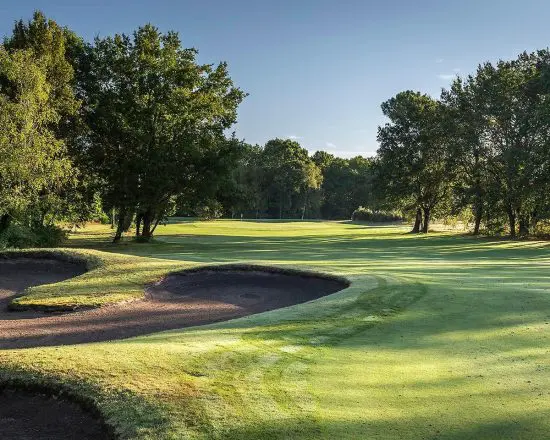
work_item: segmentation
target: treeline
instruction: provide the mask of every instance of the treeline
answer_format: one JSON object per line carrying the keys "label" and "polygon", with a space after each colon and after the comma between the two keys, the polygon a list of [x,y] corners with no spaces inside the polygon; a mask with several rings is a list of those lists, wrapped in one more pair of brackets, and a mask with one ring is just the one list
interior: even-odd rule
{"label": "treeline", "polygon": [[478,233],[525,235],[543,232],[550,219],[550,52],[546,50],[522,54],[515,60],[481,64],[475,73],[464,78],[457,77],[438,100],[420,92],[403,91],[381,105],[388,122],[378,130],[379,149],[375,157],[343,159],[321,151],[311,155],[294,140],[274,139],[261,146],[252,146],[227,134],[237,119],[237,108],[247,94],[233,84],[226,64],[198,64],[196,49],[184,48],[176,32],[163,33],[150,24],[139,28],[131,35],[118,34],[88,42],[37,11],[29,22],[18,21],[0,46],[0,246],[56,245],[63,236],[59,223],[76,225],[90,220],[113,221],[116,242],[133,226],[137,240],[149,240],[159,224],[171,215],[195,215],[206,218],[310,218],[391,221],[402,218],[414,222],[413,232],[428,232],[431,219],[460,218]]}
{"label": "treeline", "polygon": [[382,104],[382,109],[389,122],[378,130],[378,138],[380,145],[376,158],[375,189],[383,206],[401,210],[416,219],[413,232],[427,232],[432,217],[459,217],[472,224],[474,234],[485,232],[495,234],[507,233],[511,236],[534,234],[543,231],[550,218],[550,51],[543,50],[532,53],[522,53],[515,60],[481,64],[475,73],[463,78],[457,77],[448,90],[444,90],[438,100],[417,92],[407,91],[399,94]]}
{"label": "treeline", "polygon": [[339,158],[321,150],[310,156],[307,150],[294,141],[286,139],[275,139],[267,142],[264,147],[241,144],[237,165],[217,194],[214,203],[218,204],[218,216],[224,215],[232,217],[257,218],[297,218],[350,219],[355,209],[362,205],[372,205],[373,160],[359,156],[349,159]]}
{"label": "treeline", "polygon": [[77,223],[92,219],[104,219],[107,213],[116,213],[115,242],[134,222],[137,237],[146,240],[150,238],[160,221],[175,210],[178,198],[198,199],[214,195],[237,160],[237,140],[224,134],[236,121],[238,106],[246,94],[234,86],[225,63],[206,65],[196,63],[197,50],[184,48],[175,32],[162,33],[152,25],[142,26],[131,35],[119,34],[86,42],[73,32],[37,12],[30,22],[18,21],[0,48],[0,246],[41,245],[60,237],[59,222]]}
{"label": "treeline", "polygon": [[163,33],[150,24],[140,27],[132,35],[118,34],[87,42],[72,31],[36,12],[30,21],[17,21],[12,32],[0,46],[0,247],[54,245],[64,237],[60,224],[77,225],[90,220],[112,221],[116,242],[133,226],[137,240],[148,240],[167,216],[176,214],[195,215],[207,218],[225,216],[253,218],[349,218],[357,206],[369,204],[372,161],[361,157],[341,159],[320,151],[312,156],[295,141],[274,139],[262,147],[249,145],[227,134],[237,120],[237,108],[247,94],[233,84],[226,64],[198,64],[196,50],[183,47],[176,32]]}

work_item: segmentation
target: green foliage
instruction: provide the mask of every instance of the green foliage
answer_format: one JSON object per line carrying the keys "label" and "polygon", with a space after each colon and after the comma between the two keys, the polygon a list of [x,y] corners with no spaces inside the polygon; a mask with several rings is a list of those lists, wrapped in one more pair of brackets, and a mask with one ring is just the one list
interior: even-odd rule
{"label": "green foliage", "polygon": [[442,108],[438,101],[417,92],[408,91],[400,93],[382,104],[383,113],[390,121],[378,130],[379,149],[377,153],[377,191],[382,194],[388,205],[394,209],[423,212],[422,222],[418,217],[413,231],[418,232],[423,222],[422,231],[428,232],[430,218],[435,210],[449,194],[449,187],[451,180],[451,169],[447,166],[446,149],[446,140],[442,123]]}
{"label": "green foliage", "polygon": [[288,216],[304,216],[307,209],[309,196],[311,192],[318,189],[322,181],[322,176],[319,169],[309,157],[307,150],[301,147],[298,142],[286,139],[274,139],[267,142],[262,152],[261,159],[261,167],[262,179],[261,184],[265,191],[267,201],[268,211],[273,217],[284,218]]}
{"label": "green foliage", "polygon": [[104,181],[104,193],[108,205],[117,207],[119,218],[116,240],[120,238],[135,213],[138,233],[146,239],[151,236],[158,222],[164,218],[173,198],[179,195],[191,197],[219,184],[219,171],[226,168],[227,155],[232,155],[223,133],[236,121],[237,106],[244,97],[244,93],[234,86],[228,74],[227,66],[224,62],[217,66],[201,65],[196,62],[196,50],[183,48],[176,32],[162,33],[152,25],[147,25],[136,30],[132,36],[122,34],[97,40],[86,51],[85,91],[87,111],[86,119],[90,129],[84,146],[89,156],[90,168]]}
{"label": "green foliage", "polygon": [[0,249],[21,248],[56,247],[62,245],[67,238],[67,232],[58,226],[52,225],[37,225],[32,228],[16,223],[11,223],[4,231],[0,232]]}
{"label": "green foliage", "polygon": [[[374,208],[376,204],[372,192],[373,166],[373,161],[359,156],[351,159],[345,159],[333,157],[327,162],[325,157],[325,163],[322,169],[323,181],[321,188],[321,196],[320,211],[323,218],[332,219],[349,219],[355,209],[359,206],[369,206]],[[323,152],[319,152],[314,155],[318,160],[321,157]]]}
{"label": "green foliage", "polygon": [[372,209],[363,207],[361,206],[355,210],[352,214],[351,218],[353,221],[376,222],[397,222],[403,220],[402,216],[396,213],[381,211],[373,211]]}
{"label": "green foliage", "polygon": [[196,216],[202,220],[213,220],[222,217],[223,213],[223,206],[219,201],[215,200],[207,200],[206,202],[200,205],[195,208],[195,212]]}
{"label": "green foliage", "polygon": [[46,72],[30,50],[18,50],[10,53],[0,46],[0,75],[4,84],[0,90],[0,125],[2,129],[0,133],[0,216],[9,219],[24,220],[35,210],[37,202],[63,186],[71,178],[71,162],[67,156],[64,142],[56,137],[55,131],[51,128],[59,121],[60,117],[49,101],[53,89],[46,80]]}

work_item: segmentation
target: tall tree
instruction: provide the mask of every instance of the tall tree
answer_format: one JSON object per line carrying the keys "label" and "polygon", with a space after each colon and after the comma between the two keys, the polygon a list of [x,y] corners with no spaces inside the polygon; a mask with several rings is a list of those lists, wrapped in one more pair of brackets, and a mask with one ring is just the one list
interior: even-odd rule
{"label": "tall tree", "polygon": [[487,189],[492,196],[492,204],[495,208],[502,207],[507,216],[510,235],[514,238],[518,232],[522,235],[528,233],[530,220],[535,211],[533,190],[537,164],[532,157],[542,139],[547,139],[548,125],[544,118],[536,118],[537,110],[546,98],[527,86],[537,74],[538,54],[524,54],[512,61],[500,61],[494,66],[488,62],[479,67],[476,76],[476,91],[483,103],[486,122],[485,136],[490,149],[488,153],[488,167],[492,177]]}
{"label": "tall tree", "polygon": [[[78,168],[78,159],[75,146],[84,129],[80,112],[82,104],[76,95],[79,88],[75,73],[84,45],[83,41],[73,32],[48,18],[41,11],[36,11],[30,21],[19,20],[15,24],[11,35],[5,38],[4,46],[9,54],[22,50],[30,51],[33,55],[33,59],[43,72],[49,89],[47,105],[56,112],[57,117],[48,124],[57,139],[63,141],[71,160],[73,178],[66,180],[65,184],[43,189],[40,195],[29,212],[30,220],[40,225],[47,219],[52,222],[61,218],[72,221],[86,218],[95,196],[92,186],[92,176],[87,175]],[[9,91],[9,84],[4,84]]]}
{"label": "tall tree", "polygon": [[276,210],[279,218],[282,218],[293,210],[302,217],[307,209],[309,191],[319,188],[322,178],[320,171],[308,154],[307,150],[301,147],[297,142],[286,139],[275,139],[267,142],[262,153],[262,170],[263,186],[272,205]]}
{"label": "tall tree", "polygon": [[52,104],[52,88],[47,80],[47,72],[42,63],[38,62],[34,53],[29,50],[16,50],[9,53],[0,45],[0,128],[0,204],[0,232],[6,229],[13,219],[22,219],[30,208],[34,206],[44,193],[50,193],[64,184],[70,176],[71,165],[67,156],[64,142],[56,137],[55,131],[51,128],[59,121],[60,115]]}
{"label": "tall tree", "polygon": [[245,97],[244,93],[233,85],[224,62],[216,66],[197,64],[196,59],[197,50],[183,48],[176,32],[163,33],[150,24],[138,29],[131,37],[123,34],[96,40],[94,46],[88,49],[85,88],[84,92],[87,109],[87,121],[91,130],[85,145],[94,169],[106,184],[106,196],[110,204],[117,207],[119,216],[115,241],[119,240],[135,213],[138,236],[148,240],[173,202],[175,196],[217,181],[211,171],[223,163],[223,152],[227,144],[223,133],[236,121],[238,103]]}
{"label": "tall tree", "polygon": [[379,189],[392,202],[403,209],[416,211],[416,220],[413,231],[418,232],[422,222],[422,232],[428,232],[430,220],[434,210],[443,199],[448,196],[450,177],[446,159],[445,139],[443,135],[440,104],[428,96],[417,92],[407,91],[399,94],[382,104],[383,113],[390,121],[384,127],[379,127],[378,138],[380,145],[378,152],[378,177],[377,181]]}
{"label": "tall tree", "polygon": [[474,235],[479,234],[483,216],[488,208],[488,187],[490,182],[489,163],[491,149],[486,135],[488,119],[485,114],[485,104],[476,77],[469,76],[465,79],[458,78],[453,82],[451,88],[442,92],[442,102],[445,106],[445,130],[450,140],[448,145],[450,150],[448,155],[450,168],[454,169],[457,176],[454,182],[455,202],[455,207],[459,210],[467,206],[471,206],[474,219]]}

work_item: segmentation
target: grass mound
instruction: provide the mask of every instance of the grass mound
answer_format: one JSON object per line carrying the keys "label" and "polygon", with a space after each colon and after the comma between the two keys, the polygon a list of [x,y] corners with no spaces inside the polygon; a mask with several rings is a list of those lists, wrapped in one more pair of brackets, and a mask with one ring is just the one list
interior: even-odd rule
{"label": "grass mound", "polygon": [[45,250],[30,250],[22,251],[9,251],[1,254],[0,258],[33,258],[54,259],[67,262],[84,264],[87,272],[77,277],[57,283],[31,287],[26,290],[23,295],[16,298],[10,303],[10,308],[14,310],[24,310],[71,311],[79,309],[97,307],[114,303],[139,299],[143,298],[145,286],[159,279],[167,272],[182,265],[161,260],[153,261],[149,259],[137,257],[131,257],[92,250],[77,250],[67,249]]}

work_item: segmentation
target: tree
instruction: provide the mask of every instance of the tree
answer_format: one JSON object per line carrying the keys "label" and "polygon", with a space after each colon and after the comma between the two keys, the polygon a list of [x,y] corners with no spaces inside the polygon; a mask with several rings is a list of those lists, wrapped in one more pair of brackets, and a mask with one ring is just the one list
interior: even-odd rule
{"label": "tree", "polygon": [[310,191],[318,189],[322,181],[322,177],[319,169],[309,157],[307,150],[301,147],[297,142],[291,140],[275,139],[267,142],[262,153],[262,175],[263,187],[271,206],[276,209],[279,219],[294,209],[294,214],[304,217],[307,209]]}
{"label": "tree", "polygon": [[404,210],[416,210],[416,220],[412,232],[419,232],[422,222],[422,232],[428,232],[430,220],[434,209],[448,194],[450,179],[446,158],[445,139],[443,135],[440,104],[428,96],[417,92],[407,91],[399,94],[382,104],[383,114],[391,120],[377,131],[380,147],[378,151],[377,172],[378,191],[392,204],[394,209],[398,206]]}
{"label": "tree", "polygon": [[90,160],[91,168],[105,181],[105,197],[109,204],[116,207],[119,215],[115,241],[119,240],[135,214],[138,237],[148,240],[178,195],[195,192],[217,182],[216,170],[223,166],[227,143],[223,133],[236,121],[237,107],[244,97],[244,93],[233,85],[224,62],[215,66],[196,64],[196,50],[183,48],[176,32],[163,34],[151,24],[140,28],[130,37],[124,34],[96,40],[94,46],[87,49],[84,93],[86,104],[86,118],[90,131],[83,146]]}
{"label": "tree", "polygon": [[487,128],[487,119],[484,113],[484,101],[476,77],[468,76],[465,80],[458,78],[454,81],[450,89],[442,92],[442,102],[445,107],[445,131],[452,140],[448,143],[450,150],[448,155],[450,168],[454,169],[457,176],[454,182],[454,191],[456,198],[456,208],[460,210],[466,206],[471,206],[474,218],[474,235],[479,234],[482,218],[488,208],[488,188],[490,181],[489,166],[490,146],[485,135]]}
{"label": "tree", "polygon": [[[86,219],[97,195],[94,187],[93,176],[87,175],[78,167],[79,163],[75,146],[84,128],[79,110],[81,102],[76,95],[78,88],[75,72],[84,44],[81,38],[68,29],[60,26],[54,21],[46,18],[42,12],[36,10],[31,21],[25,22],[21,20],[16,22],[11,35],[4,40],[4,47],[8,53],[13,54],[18,51],[25,50],[30,52],[35,63],[42,71],[49,90],[46,104],[58,115],[47,124],[57,140],[62,140],[72,164],[71,170],[72,178],[66,179],[63,185],[56,185],[43,189],[27,214],[29,222],[39,227],[46,223],[53,223],[57,220],[81,221]],[[7,93],[12,88],[4,76],[4,86]]]}
{"label": "tree", "polygon": [[490,203],[497,215],[499,210],[503,210],[507,216],[510,235],[514,238],[518,232],[522,235],[529,233],[529,226],[538,209],[536,199],[535,178],[538,174],[539,164],[534,160],[538,145],[546,143],[548,128],[547,119],[539,117],[541,105],[545,105],[546,97],[533,88],[529,86],[539,73],[537,67],[541,58],[541,53],[529,54],[525,53],[512,61],[500,61],[494,66],[488,62],[479,67],[476,76],[476,92],[483,103],[483,115],[486,121],[484,136],[489,149],[487,154],[488,160],[488,169],[492,177],[487,186],[488,193],[491,197]]}
{"label": "tree", "polygon": [[29,50],[16,50],[9,53],[0,45],[0,128],[0,204],[0,232],[4,231],[14,219],[23,219],[30,208],[34,207],[44,194],[49,194],[65,184],[71,175],[71,165],[67,156],[64,142],[57,138],[53,129],[59,121],[60,116],[52,104],[52,88],[47,80],[46,69],[43,63],[38,62],[33,52]]}

